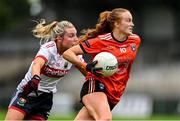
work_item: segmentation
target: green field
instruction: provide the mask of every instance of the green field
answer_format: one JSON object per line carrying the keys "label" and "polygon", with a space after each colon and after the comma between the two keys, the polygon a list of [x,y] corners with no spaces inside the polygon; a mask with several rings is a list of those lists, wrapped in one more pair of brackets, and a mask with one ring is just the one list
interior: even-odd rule
{"label": "green field", "polygon": [[[180,115],[156,115],[152,116],[148,118],[144,119],[142,118],[128,119],[127,117],[123,117],[113,116],[113,120],[122,120],[129,121],[127,120],[132,121],[145,121],[154,120],[159,121],[170,120],[168,121],[175,120],[180,121]],[[49,120],[73,120],[75,116],[75,114],[71,114],[71,115],[64,116],[66,115],[61,116],[57,116],[51,115],[49,118]],[[0,114],[0,120],[4,120],[5,115],[5,111],[1,111]]]}

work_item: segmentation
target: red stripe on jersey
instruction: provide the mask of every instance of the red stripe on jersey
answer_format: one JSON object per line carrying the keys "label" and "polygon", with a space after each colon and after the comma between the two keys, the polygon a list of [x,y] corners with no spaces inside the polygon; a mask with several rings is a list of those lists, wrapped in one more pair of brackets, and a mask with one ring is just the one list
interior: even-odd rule
{"label": "red stripe on jersey", "polygon": [[48,59],[42,55],[39,55],[35,57],[33,61],[38,58],[42,58],[46,63],[48,60]]}

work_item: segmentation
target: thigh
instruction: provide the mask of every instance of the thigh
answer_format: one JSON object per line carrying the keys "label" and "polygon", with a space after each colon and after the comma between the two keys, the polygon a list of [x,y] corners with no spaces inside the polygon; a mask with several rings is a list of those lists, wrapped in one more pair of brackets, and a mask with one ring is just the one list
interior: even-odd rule
{"label": "thigh", "polygon": [[[80,102],[84,105],[82,101],[82,99],[85,95],[90,94],[96,92],[104,92],[106,95],[107,91],[106,88],[104,84],[97,80],[95,80],[91,78],[90,79],[86,81],[83,85],[82,90],[81,88],[80,98],[81,98]],[[112,111],[116,104],[113,103],[109,101],[108,97],[107,96],[108,103],[111,111]]]}
{"label": "thigh", "polygon": [[104,85],[104,84],[97,80],[95,80],[91,78],[89,80],[84,83],[82,88],[81,91],[81,101],[87,109],[89,113],[93,118],[97,120],[102,119],[100,120],[105,119],[111,119],[112,115],[111,117],[111,112],[109,104],[106,93],[106,89]]}
{"label": "thigh", "polygon": [[86,107],[84,105],[77,115],[74,120],[75,121],[79,121],[82,120],[80,121],[85,120],[94,120],[94,119],[89,113]]}
{"label": "thigh", "polygon": [[9,108],[6,115],[5,120],[5,121],[14,120],[23,120],[25,116],[25,113],[13,108]]}
{"label": "thigh", "polygon": [[23,98],[22,97],[20,91],[16,90],[16,91],[13,95],[10,103],[8,109],[5,119],[6,120],[20,120],[24,119],[24,118],[26,114],[26,110],[24,109],[28,108],[26,106],[27,100]]}
{"label": "thigh", "polygon": [[18,120],[18,119],[20,120],[24,118],[27,113],[29,109],[29,105],[27,100],[26,98],[22,96],[21,91],[16,90],[16,91],[12,97],[11,102],[10,102],[6,116],[6,119],[12,120],[16,120],[14,119]]}
{"label": "thigh", "polygon": [[93,92],[95,93],[91,93],[86,95],[82,98],[83,103],[87,109],[90,115],[94,117],[92,118],[99,119],[110,119],[111,117],[111,113],[109,105],[107,98],[108,97],[104,94],[106,93],[100,92]]}

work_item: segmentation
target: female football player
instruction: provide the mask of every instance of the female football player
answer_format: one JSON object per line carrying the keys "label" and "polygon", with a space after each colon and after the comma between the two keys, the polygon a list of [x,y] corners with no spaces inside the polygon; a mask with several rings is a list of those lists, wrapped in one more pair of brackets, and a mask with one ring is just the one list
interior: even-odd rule
{"label": "female football player", "polygon": [[[124,91],[129,78],[131,68],[137,52],[140,43],[140,39],[138,35],[132,33],[133,27],[134,25],[132,16],[129,10],[121,8],[117,8],[110,11],[105,11],[100,14],[98,21],[95,28],[91,29],[87,29],[84,34],[81,38],[80,44],[74,46],[63,53],[63,57],[69,61],[73,64],[80,67],[88,72],[86,76],[86,81],[82,87],[81,94],[81,101],[84,105],[77,115],[75,120],[112,120],[112,115],[111,110],[116,106],[120,99]],[[109,52],[116,56],[118,63],[118,71],[110,77],[103,77],[101,73],[101,68],[97,68],[94,66],[98,63],[96,61],[89,63],[82,62],[78,59],[78,55],[85,54],[91,54],[93,58],[94,56],[101,52]]]}
{"label": "female football player", "polygon": [[[69,48],[77,44],[77,31],[75,27],[71,22],[67,21],[59,21],[61,22],[53,21],[52,23],[45,25],[45,21],[43,20],[33,29],[33,33],[36,37],[40,39],[41,46],[37,54],[32,62],[30,67],[24,78],[19,84],[15,93],[10,103],[8,111],[5,120],[23,120],[23,119],[27,120],[31,119],[32,120],[47,120],[50,111],[52,107],[53,101],[52,103],[53,94],[57,91],[56,86],[58,81],[62,79],[62,77],[66,75],[71,68],[72,64],[65,60],[62,56],[63,52]],[[82,56],[78,56],[83,62]]]}

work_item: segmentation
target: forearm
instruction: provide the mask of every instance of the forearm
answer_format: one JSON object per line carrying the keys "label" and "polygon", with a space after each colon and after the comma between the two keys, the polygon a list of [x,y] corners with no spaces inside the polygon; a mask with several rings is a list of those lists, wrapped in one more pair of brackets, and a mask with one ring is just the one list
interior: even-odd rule
{"label": "forearm", "polygon": [[32,69],[32,73],[31,71],[32,76],[36,75],[40,76],[40,74],[41,66],[35,62],[33,62]]}
{"label": "forearm", "polygon": [[80,68],[84,69],[84,68],[86,65],[86,63],[81,61],[77,55],[78,55],[78,54],[74,52],[70,49],[69,49],[63,53],[63,58],[67,60],[73,64],[79,69]]}
{"label": "forearm", "polygon": [[43,67],[45,63],[45,61],[41,58],[37,58],[37,59],[33,61],[32,69],[31,73],[33,78],[34,75],[36,75],[40,76],[42,66]]}

